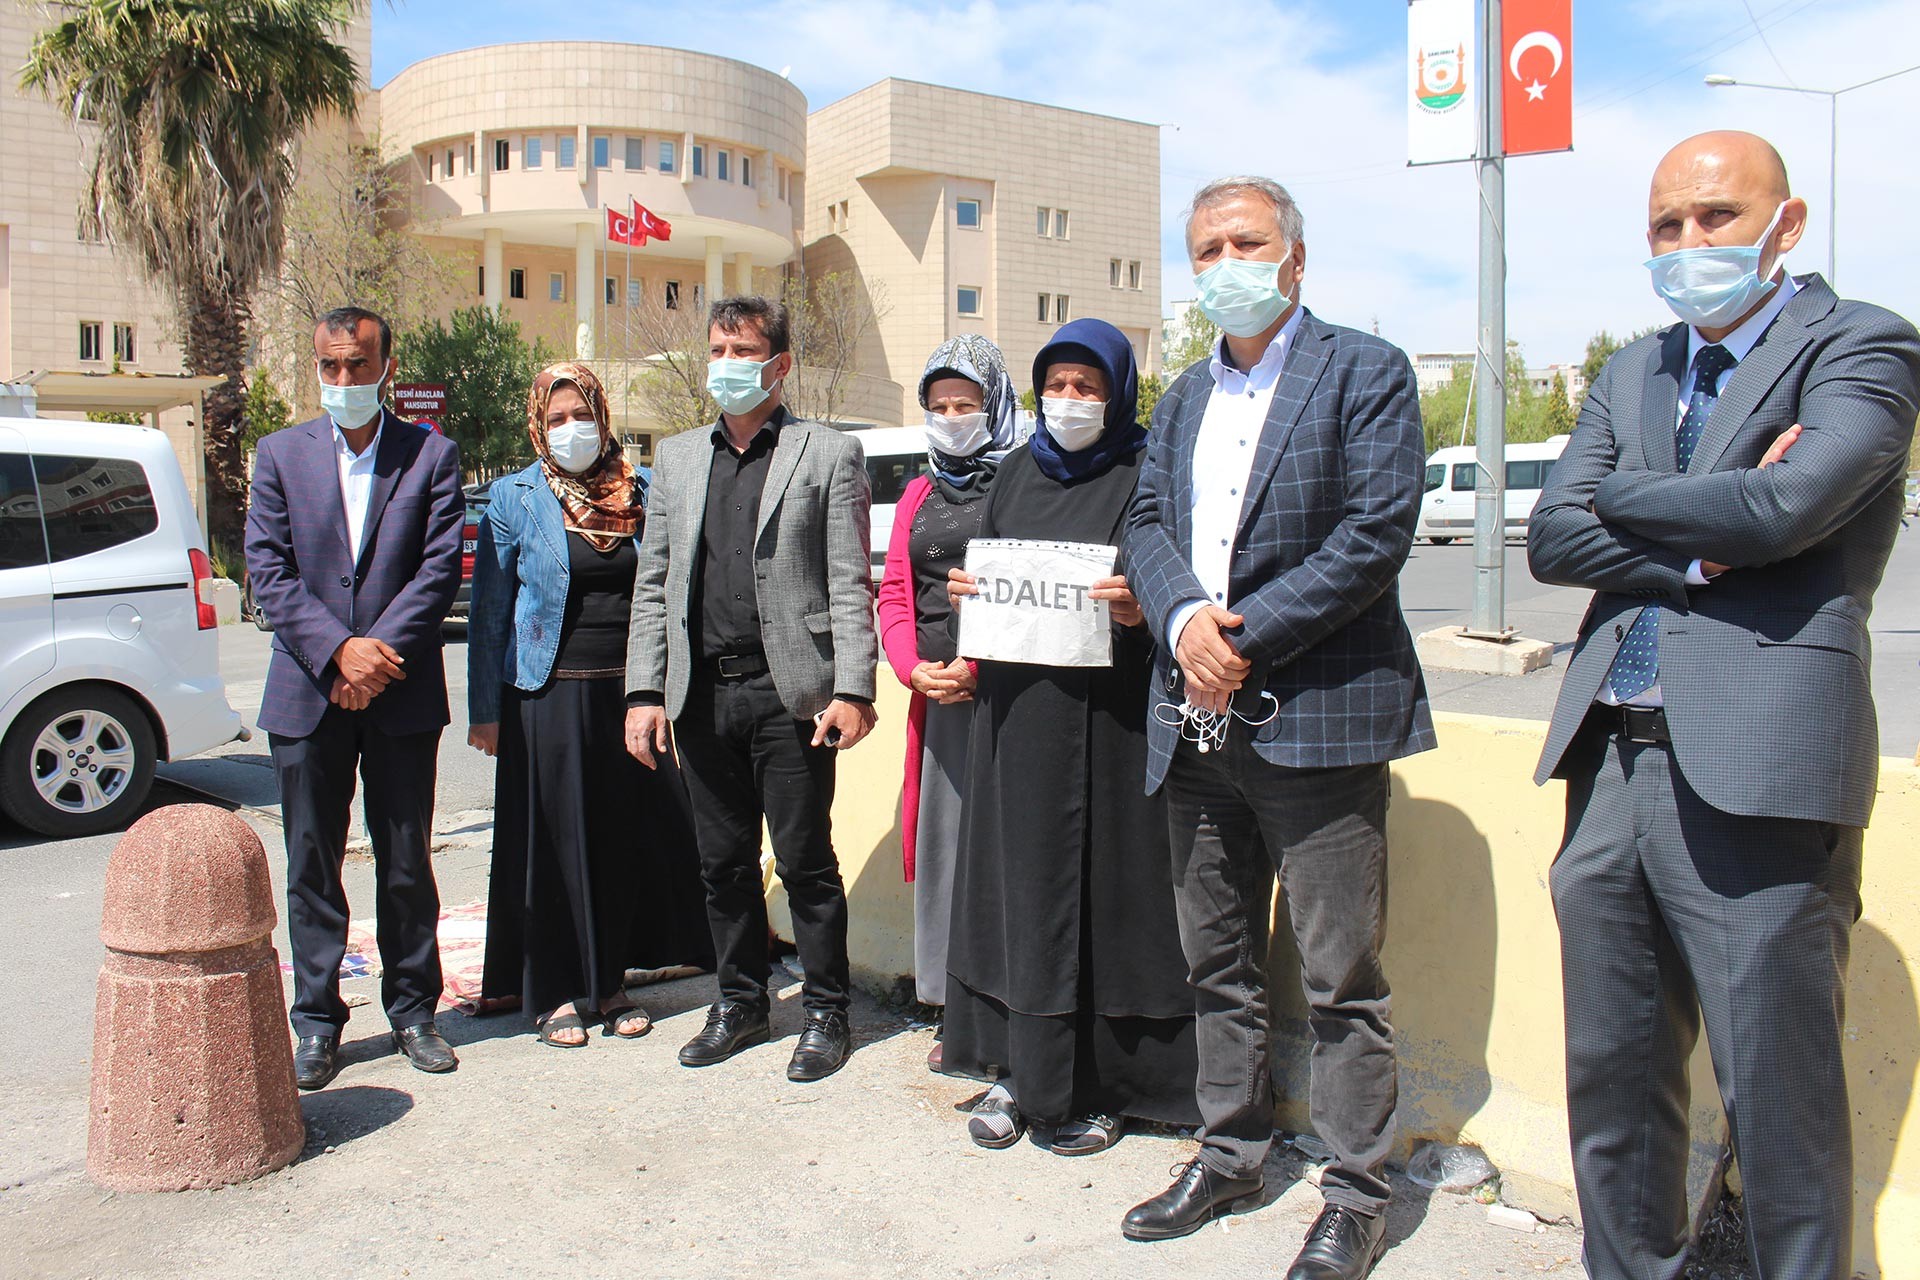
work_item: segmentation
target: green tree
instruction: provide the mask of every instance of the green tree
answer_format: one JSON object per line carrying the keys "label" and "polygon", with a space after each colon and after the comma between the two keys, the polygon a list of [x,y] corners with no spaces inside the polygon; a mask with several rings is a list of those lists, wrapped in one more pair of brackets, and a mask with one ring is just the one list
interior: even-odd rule
{"label": "green tree", "polygon": [[243,414],[243,447],[250,452],[256,449],[261,439],[292,424],[293,418],[291,406],[279,393],[270,374],[265,369],[257,369],[250,379]]}
{"label": "green tree", "polygon": [[1180,319],[1167,324],[1163,331],[1163,372],[1169,380],[1193,364],[1210,358],[1220,341],[1221,330],[1195,305],[1188,307]]}
{"label": "green tree", "polygon": [[1030,413],[1037,413],[1038,407],[1038,401],[1032,388],[1028,388],[1019,392],[1018,403],[1020,408]]}
{"label": "green tree", "polygon": [[1138,403],[1137,420],[1141,426],[1151,427],[1153,411],[1164,394],[1167,383],[1165,376],[1161,374],[1142,374],[1138,380]]}
{"label": "green tree", "polygon": [[79,220],[84,235],[114,241],[151,279],[174,296],[185,327],[185,364],[195,374],[225,379],[206,394],[203,429],[211,535],[215,541],[238,545],[245,501],[241,426],[251,303],[258,287],[280,264],[285,213],[296,175],[291,148],[316,119],[327,113],[354,115],[358,80],[351,54],[337,39],[357,11],[359,0],[68,0],[53,23],[34,38],[20,81],[98,128]]}
{"label": "green tree", "polygon": [[1576,412],[1567,393],[1567,381],[1563,373],[1556,372],[1543,407],[1544,427],[1548,439],[1555,435],[1570,434],[1576,423]]}
{"label": "green tree", "polygon": [[[1526,375],[1524,356],[1517,343],[1509,343],[1506,364],[1506,406],[1505,439],[1510,443],[1540,442],[1569,428],[1558,424],[1571,421],[1572,408],[1568,406],[1564,419],[1554,407],[1554,391],[1543,394],[1535,390]],[[1478,387],[1473,385],[1471,364],[1463,362],[1456,366],[1452,380],[1420,396],[1422,418],[1429,454],[1438,448],[1476,442],[1476,405]],[[1564,380],[1557,382],[1561,403],[1566,402]]]}
{"label": "green tree", "polygon": [[518,324],[479,305],[455,311],[445,322],[435,319],[396,337],[396,352],[410,379],[447,386],[446,408],[438,420],[442,430],[460,446],[463,464],[473,480],[488,480],[531,460],[531,446],[527,436],[526,400],[535,375],[560,357],[544,340],[524,341]]}

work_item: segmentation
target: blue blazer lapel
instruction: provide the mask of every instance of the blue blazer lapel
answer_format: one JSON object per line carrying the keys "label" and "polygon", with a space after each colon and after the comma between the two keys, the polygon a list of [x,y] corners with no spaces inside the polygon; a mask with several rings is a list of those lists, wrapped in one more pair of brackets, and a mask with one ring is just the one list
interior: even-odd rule
{"label": "blue blazer lapel", "polygon": [[350,542],[347,530],[347,518],[336,458],[335,430],[330,419],[323,416],[307,424],[307,465],[310,470],[309,481],[318,491],[312,499],[324,508],[323,523],[337,536],[340,559],[344,562],[350,558]]}
{"label": "blue blazer lapel", "polygon": [[[1639,427],[1642,451],[1647,470],[1670,473],[1677,471],[1676,435],[1679,416],[1679,394],[1681,379],[1685,376],[1688,347],[1688,328],[1683,323],[1669,330],[1651,355],[1644,387]],[[1697,445],[1694,462],[1699,461]]]}
{"label": "blue blazer lapel", "polygon": [[1830,313],[1835,298],[1822,282],[1815,280],[1797,291],[1752,349],[1727,378],[1695,450],[1690,469],[1704,474],[1715,466],[1749,418],[1811,340],[1806,325]]}
{"label": "blue blazer lapel", "polygon": [[1304,313],[1287,352],[1281,377],[1275,388],[1251,470],[1236,533],[1236,544],[1244,545],[1251,520],[1266,490],[1271,484],[1292,433],[1329,361],[1329,344],[1333,335],[1308,312]]}
{"label": "blue blazer lapel", "polygon": [[377,528],[383,511],[393,492],[400,474],[417,454],[423,429],[402,420],[383,410],[384,416],[374,464],[374,473],[361,546],[360,560],[364,561],[377,540],[371,536]]}
{"label": "blue blazer lapel", "polygon": [[1204,364],[1195,364],[1193,372],[1184,375],[1181,397],[1176,403],[1172,423],[1174,452],[1171,501],[1174,544],[1190,564],[1192,553],[1191,503],[1194,457],[1198,435],[1213,384]]}
{"label": "blue blazer lapel", "polygon": [[538,532],[540,539],[557,565],[563,582],[569,570],[569,558],[566,548],[564,513],[558,498],[547,483],[544,471],[536,471],[529,478],[525,486],[520,489],[520,500],[530,523]]}

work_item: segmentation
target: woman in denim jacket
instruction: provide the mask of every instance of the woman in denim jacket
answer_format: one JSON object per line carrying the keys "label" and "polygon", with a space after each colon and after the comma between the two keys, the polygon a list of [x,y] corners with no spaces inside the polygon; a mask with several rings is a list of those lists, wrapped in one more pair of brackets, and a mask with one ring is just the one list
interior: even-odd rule
{"label": "woman in denim jacket", "polygon": [[644,770],[624,749],[624,668],[637,539],[644,519],[645,487],[610,432],[604,389],[589,369],[569,362],[542,371],[528,394],[528,432],[537,461],[492,485],[476,551],[469,632],[469,744],[499,759],[483,1002],[519,995],[545,1045],[581,1047],[596,1020],[614,1037],[631,1040],[647,1033],[651,1019],[624,994],[626,969],[712,963],[685,791],[677,772]]}

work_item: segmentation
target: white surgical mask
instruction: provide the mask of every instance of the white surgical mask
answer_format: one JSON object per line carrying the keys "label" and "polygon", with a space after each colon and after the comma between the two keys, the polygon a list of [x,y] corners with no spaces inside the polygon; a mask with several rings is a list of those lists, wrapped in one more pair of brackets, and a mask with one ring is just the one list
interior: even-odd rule
{"label": "white surgical mask", "polygon": [[1237,258],[1222,258],[1218,263],[1194,277],[1197,301],[1204,314],[1230,336],[1248,338],[1262,333],[1284,313],[1291,301],[1279,284],[1280,263]]}
{"label": "white surgical mask", "polygon": [[1753,307],[1773,286],[1772,278],[1759,275],[1758,266],[1785,207],[1782,203],[1755,245],[1700,246],[1673,251],[1650,259],[1644,265],[1651,271],[1653,288],[1680,320],[1696,327],[1717,328],[1731,324]]}
{"label": "white surgical mask", "polygon": [[569,420],[548,430],[547,435],[550,457],[555,464],[570,474],[582,474],[592,466],[602,454],[603,440],[598,424],[592,421]]}
{"label": "white surgical mask", "polygon": [[764,362],[730,358],[715,359],[709,363],[706,387],[723,412],[730,414],[744,414],[752,411],[769,398],[772,390],[761,383],[763,371],[780,357],[775,356]]}
{"label": "white surgical mask", "polygon": [[938,452],[953,458],[969,458],[992,443],[987,413],[981,412],[944,416],[932,411],[926,411],[926,430],[930,445]]}
{"label": "white surgical mask", "polygon": [[1107,406],[1105,402],[1058,397],[1044,397],[1042,401],[1044,428],[1060,448],[1067,452],[1079,452],[1091,447],[1102,437]]}
{"label": "white surgical mask", "polygon": [[320,386],[320,401],[322,409],[341,430],[357,429],[372,421],[381,411],[381,383],[338,386],[321,381]]}

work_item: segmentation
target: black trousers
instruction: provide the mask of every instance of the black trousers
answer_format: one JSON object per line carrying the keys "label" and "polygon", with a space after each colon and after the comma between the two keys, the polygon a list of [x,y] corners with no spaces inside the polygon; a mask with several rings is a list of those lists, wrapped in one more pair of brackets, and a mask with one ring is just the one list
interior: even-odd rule
{"label": "black trousers", "polygon": [[349,1016],[340,994],[338,972],[346,950],[350,916],[341,874],[357,770],[365,788],[364,810],[375,862],[377,939],[382,966],[382,997],[390,1025],[396,1029],[431,1021],[444,985],[436,936],[440,905],[430,859],[430,838],[440,731],[391,736],[370,725],[366,715],[330,706],[312,734],[298,739],[270,733],[270,749],[280,790],[288,861],[288,922],[296,986],[290,1019],[297,1036],[339,1035]]}
{"label": "black trousers", "polygon": [[1391,1195],[1385,1168],[1396,1135],[1397,1073],[1388,984],[1379,959],[1386,923],[1388,768],[1384,763],[1321,769],[1288,769],[1261,760],[1237,723],[1222,748],[1202,755],[1191,742],[1179,744],[1166,781],[1175,891],[1183,947],[1196,996],[1201,1159],[1222,1173],[1245,1177],[1259,1171],[1272,1142],[1274,1106],[1271,1066],[1272,1015],[1266,966],[1276,869],[1284,887],[1312,1032],[1309,1107],[1316,1133],[1335,1153],[1320,1182],[1326,1201],[1368,1214],[1380,1214]]}
{"label": "black trousers", "polygon": [[1574,744],[1567,795],[1567,832],[1549,879],[1562,939],[1571,1155],[1585,1233],[1584,1262],[1591,1280],[1675,1280],[1685,1272],[1690,1093],[1687,1066],[1704,1018],[1711,1058],[1741,1169],[1749,1244],[1759,1280],[1843,1280],[1851,1274],[1853,1185],[1850,1110],[1841,1054],[1849,933],[1860,912],[1862,831],[1810,821],[1733,815],[1713,808],[1694,792],[1667,746],[1628,743],[1588,725]]}
{"label": "black trousers", "polygon": [[850,1000],[846,896],[830,837],[836,749],[811,746],[814,724],[794,718],[781,701],[769,673],[739,679],[695,678],[681,716],[674,722],[675,739],[691,799],[721,998],[765,1008],[769,1005],[768,923],[760,862],[762,819],[770,832],[777,871],[788,896],[798,950],[805,973],[804,1004],[809,1011],[844,1011]]}

